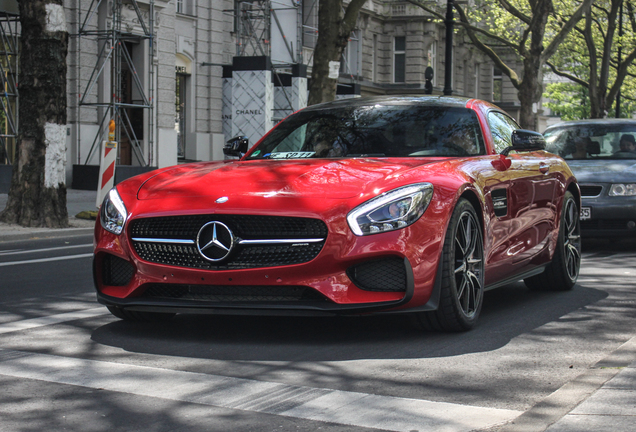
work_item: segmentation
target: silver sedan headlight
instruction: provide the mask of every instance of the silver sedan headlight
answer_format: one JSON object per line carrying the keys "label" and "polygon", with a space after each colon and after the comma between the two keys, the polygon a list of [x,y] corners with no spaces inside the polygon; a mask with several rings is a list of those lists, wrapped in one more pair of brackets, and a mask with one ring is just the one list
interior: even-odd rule
{"label": "silver sedan headlight", "polygon": [[100,219],[102,227],[113,234],[120,235],[123,229],[127,216],[127,210],[115,187],[109,191],[104,200],[100,210]]}
{"label": "silver sedan headlight", "polygon": [[632,183],[626,184],[612,184],[609,191],[609,196],[636,196],[636,184]]}
{"label": "silver sedan headlight", "polygon": [[433,185],[429,183],[418,183],[393,190],[378,196],[360,205],[350,212],[347,217],[348,224],[355,235],[361,236],[387,232],[403,228],[412,224],[420,218],[430,203],[433,193]]}

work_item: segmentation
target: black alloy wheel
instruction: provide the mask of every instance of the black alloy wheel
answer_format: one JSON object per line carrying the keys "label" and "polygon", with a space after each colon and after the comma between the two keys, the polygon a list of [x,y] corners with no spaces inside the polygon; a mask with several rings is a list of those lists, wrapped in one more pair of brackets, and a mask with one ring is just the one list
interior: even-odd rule
{"label": "black alloy wheel", "polygon": [[484,256],[482,227],[476,212],[472,205],[468,200],[461,198],[458,202],[450,221],[444,244],[442,255],[442,261],[441,287],[439,306],[436,311],[419,313],[415,315],[416,323],[426,329],[446,331],[464,331],[469,330],[475,326],[482,307],[484,291]]}
{"label": "black alloy wheel", "polygon": [[573,288],[578,278],[581,264],[581,250],[580,217],[579,209],[576,198],[569,191],[564,194],[564,202],[561,214],[561,219],[557,244],[552,260],[548,265],[543,273],[523,280],[526,286],[532,290],[555,291],[565,291]]}

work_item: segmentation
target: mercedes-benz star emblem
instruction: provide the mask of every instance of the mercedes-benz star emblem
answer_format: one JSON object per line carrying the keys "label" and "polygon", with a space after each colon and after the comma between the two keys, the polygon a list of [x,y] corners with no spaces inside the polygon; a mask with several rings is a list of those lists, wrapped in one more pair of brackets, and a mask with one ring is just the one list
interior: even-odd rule
{"label": "mercedes-benz star emblem", "polygon": [[197,236],[197,247],[200,254],[208,261],[217,262],[223,260],[231,253],[235,240],[234,236],[230,229],[223,223],[216,221],[212,221],[202,226]]}

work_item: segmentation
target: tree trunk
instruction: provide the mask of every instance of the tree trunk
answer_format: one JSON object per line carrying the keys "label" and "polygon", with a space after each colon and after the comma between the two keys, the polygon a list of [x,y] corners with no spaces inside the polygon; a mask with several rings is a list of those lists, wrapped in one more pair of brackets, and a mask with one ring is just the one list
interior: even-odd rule
{"label": "tree trunk", "polygon": [[319,0],[319,9],[318,40],[314,50],[312,74],[309,89],[308,105],[334,100],[336,96],[338,78],[329,78],[329,63],[333,61],[339,62],[353,30],[359,13],[366,0],[352,0],[343,14],[343,0]]}
{"label": "tree trunk", "polygon": [[518,87],[518,96],[520,103],[520,108],[519,123],[523,129],[537,130],[537,120],[532,105],[540,101],[543,90],[541,69],[542,65],[540,57],[540,49],[537,49],[538,52],[533,53],[531,50],[529,55],[524,58],[523,63],[523,78]]}
{"label": "tree trunk", "polygon": [[68,36],[62,0],[20,0],[21,46],[19,62],[19,124],[16,159],[13,168],[13,175],[6,208],[0,215],[0,220],[29,227],[68,227],[68,218],[66,203],[65,170],[66,140],[66,59],[68,43]]}

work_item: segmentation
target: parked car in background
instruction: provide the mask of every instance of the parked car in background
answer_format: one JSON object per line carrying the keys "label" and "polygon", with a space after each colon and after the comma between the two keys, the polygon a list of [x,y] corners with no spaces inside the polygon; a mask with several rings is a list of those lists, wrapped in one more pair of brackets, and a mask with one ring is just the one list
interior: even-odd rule
{"label": "parked car in background", "polygon": [[563,157],[571,168],[578,180],[582,195],[581,228],[583,236],[598,237],[636,237],[636,120],[624,119],[592,119],[587,120],[563,122],[547,128],[544,133],[547,144],[547,150]]}
{"label": "parked car in background", "polygon": [[477,323],[486,290],[523,279],[531,289],[564,290],[574,287],[580,268],[579,191],[575,177],[563,159],[546,151],[542,134],[520,130],[513,119],[493,104],[468,98],[432,97],[386,97],[350,99],[307,107],[283,120],[250,149],[244,136],[229,142],[226,152],[241,159],[174,166],[128,179],[111,190],[104,201],[95,230],[94,273],[98,299],[116,316],[126,320],[165,319],[177,313],[353,314],[410,312],[421,327],[451,331],[469,330]]}

